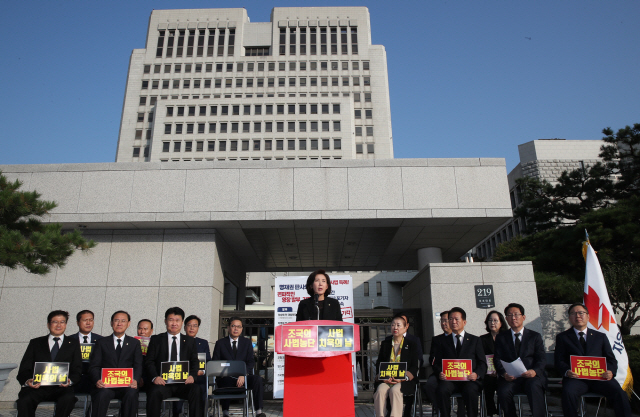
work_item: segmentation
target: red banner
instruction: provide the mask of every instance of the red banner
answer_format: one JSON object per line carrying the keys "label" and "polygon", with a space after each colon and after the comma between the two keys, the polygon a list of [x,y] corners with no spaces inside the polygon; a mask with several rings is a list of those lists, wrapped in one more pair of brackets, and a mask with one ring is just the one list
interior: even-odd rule
{"label": "red banner", "polygon": [[570,356],[571,366],[571,371],[577,374],[579,379],[603,380],[603,374],[607,371],[606,358],[602,357],[597,357],[575,356]]}
{"label": "red banner", "polygon": [[102,368],[102,376],[101,378],[106,388],[116,388],[129,387],[133,381],[133,368]]}
{"label": "red banner", "polygon": [[447,380],[450,381],[468,381],[467,376],[472,373],[472,360],[468,359],[442,359],[442,368]]}
{"label": "red banner", "polygon": [[299,325],[287,327],[283,332],[283,341],[282,346],[284,352],[291,351],[311,351],[313,352],[318,350],[318,345],[317,326],[312,326]]}

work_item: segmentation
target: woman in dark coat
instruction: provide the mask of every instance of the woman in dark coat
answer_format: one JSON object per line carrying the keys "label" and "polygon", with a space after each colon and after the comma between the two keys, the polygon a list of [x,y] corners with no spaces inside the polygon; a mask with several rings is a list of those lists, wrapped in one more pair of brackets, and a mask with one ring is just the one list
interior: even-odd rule
{"label": "woman in dark coat", "polygon": [[[485,355],[493,355],[495,350],[494,343],[496,337],[499,332],[508,331],[509,327],[506,322],[504,316],[500,312],[493,310],[486,317],[485,322],[485,326],[488,333],[480,336]],[[483,380],[483,389],[485,394],[485,398],[487,413],[488,416],[497,415],[498,413],[494,399],[494,395],[497,388],[497,376],[495,372],[495,367],[491,374],[489,368]]]}
{"label": "woman in dark coat", "polygon": [[408,324],[402,315],[395,315],[391,323],[392,338],[383,340],[381,343],[376,365],[376,375],[378,375],[380,370],[380,364],[383,362],[407,362],[407,376],[408,380],[391,378],[384,380],[377,380],[374,395],[374,407],[376,416],[383,417],[385,414],[387,398],[390,401],[391,411],[390,417],[402,417],[403,411],[403,395],[413,395],[415,391],[415,387],[418,380],[415,377],[418,371],[419,363],[418,345],[412,341],[410,341],[403,336],[408,328]]}
{"label": "woman in dark coat", "polygon": [[[306,286],[308,294],[312,297],[300,301],[296,316],[296,321],[311,320],[329,320],[342,321],[342,316],[340,304],[336,299],[328,297],[331,293],[331,282],[329,277],[324,270],[317,270],[310,274],[307,280]],[[316,304],[316,297],[317,299],[317,307]]]}

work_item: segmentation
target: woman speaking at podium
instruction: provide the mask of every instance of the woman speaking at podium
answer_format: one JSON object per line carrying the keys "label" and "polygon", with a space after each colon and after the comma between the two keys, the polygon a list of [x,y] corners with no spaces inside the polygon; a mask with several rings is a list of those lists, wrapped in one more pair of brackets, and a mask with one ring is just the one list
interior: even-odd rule
{"label": "woman speaking at podium", "polygon": [[339,301],[328,296],[331,294],[331,284],[330,279],[324,270],[320,269],[311,273],[307,279],[306,288],[308,293],[311,297],[300,301],[296,316],[296,321],[311,320],[329,320],[342,321],[342,315]]}

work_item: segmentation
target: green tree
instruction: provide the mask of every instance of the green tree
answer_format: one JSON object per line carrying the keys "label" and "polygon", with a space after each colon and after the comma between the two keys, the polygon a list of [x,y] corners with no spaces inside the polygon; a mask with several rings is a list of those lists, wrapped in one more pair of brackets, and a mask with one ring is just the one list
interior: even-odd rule
{"label": "green tree", "polygon": [[43,223],[41,219],[57,206],[56,202],[40,200],[41,195],[35,191],[19,191],[22,184],[20,181],[10,182],[0,171],[0,265],[12,269],[20,267],[31,273],[38,274],[47,274],[52,267],[60,267],[64,266],[69,256],[76,250],[87,250],[95,247],[95,242],[85,239],[80,232],[76,230],[64,233],[60,224],[56,223]]}
{"label": "green tree", "polygon": [[623,262],[605,265],[603,268],[603,274],[614,312],[622,314],[619,322],[620,330],[623,335],[629,335],[634,324],[640,321],[638,314],[640,307],[640,264],[633,262]]}

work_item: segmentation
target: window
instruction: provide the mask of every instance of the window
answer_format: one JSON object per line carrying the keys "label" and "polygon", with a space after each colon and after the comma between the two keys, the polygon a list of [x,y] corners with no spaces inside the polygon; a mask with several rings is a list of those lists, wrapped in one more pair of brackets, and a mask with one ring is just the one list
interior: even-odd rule
{"label": "window", "polygon": [[311,120],[310,125],[311,132],[318,132],[318,122],[316,121],[312,121]]}
{"label": "window", "polygon": [[268,71],[275,71],[275,62],[269,62],[268,65]]}
{"label": "window", "polygon": [[194,81],[193,86],[193,88],[200,88],[201,84],[201,80],[197,79],[196,80],[192,80]]}
{"label": "window", "polygon": [[140,105],[146,105],[146,97],[140,97],[139,104]]}
{"label": "window", "polygon": [[304,121],[300,121],[299,124],[299,128],[300,130],[298,131],[302,132],[306,132],[306,122]]}
{"label": "window", "polygon": [[161,65],[154,65],[154,73],[160,73],[161,71]]}
{"label": "window", "polygon": [[226,151],[226,146],[227,142],[225,141],[219,141],[218,149],[221,153],[222,152]]}
{"label": "window", "polygon": [[207,108],[206,106],[199,106],[199,116],[206,116],[206,112]]}
{"label": "window", "polygon": [[284,130],[284,122],[277,122],[276,124],[277,128],[277,132],[283,132]]}
{"label": "window", "polygon": [[151,65],[144,65],[143,73],[145,74],[149,74],[151,69]]}
{"label": "window", "polygon": [[172,151],[176,152],[180,152],[181,148],[181,142],[174,142],[174,150]]}
{"label": "window", "polygon": [[265,122],[265,132],[272,132],[272,127],[273,123],[271,122]]}
{"label": "window", "polygon": [[243,122],[243,133],[249,133],[250,131],[250,123],[248,122]]}
{"label": "window", "polygon": [[299,150],[306,150],[306,147],[307,143],[306,139],[301,139],[297,142],[299,142]]}
{"label": "window", "polygon": [[322,78],[321,79],[321,86],[328,86],[328,78],[324,77]]}
{"label": "window", "polygon": [[159,81],[158,80],[154,80],[153,82],[152,80],[152,89],[158,89],[159,85]]}
{"label": "window", "polygon": [[238,149],[238,144],[236,140],[232,140],[231,142],[230,140],[230,151],[237,151]]}
{"label": "window", "polygon": [[163,142],[163,145],[162,152],[169,152],[170,150],[170,142],[166,141],[168,142]]}
{"label": "window", "polygon": [[210,122],[209,125],[209,133],[215,133],[216,131],[216,123],[212,122]]}
{"label": "window", "polygon": [[295,140],[289,140],[287,141],[288,143],[288,150],[295,150]]}
{"label": "window", "polygon": [[330,140],[328,139],[322,139],[322,149],[325,150],[330,150]]}
{"label": "window", "polygon": [[172,106],[168,106],[166,109],[166,116],[168,117],[172,117],[173,115],[173,108]]}
{"label": "window", "polygon": [[142,139],[142,129],[137,129],[135,132],[135,139]]}
{"label": "window", "polygon": [[265,106],[266,110],[265,114],[270,115],[274,114],[273,113],[273,105],[267,105]]}
{"label": "window", "polygon": [[359,109],[355,109],[354,111],[354,115],[355,119],[361,119],[361,112],[363,112]]}
{"label": "window", "polygon": [[280,114],[284,114],[284,105],[277,105],[277,114],[282,115]]}
{"label": "window", "polygon": [[382,296],[382,284],[379,280],[378,282],[377,280],[376,285],[377,296]]}
{"label": "window", "polygon": [[363,84],[366,86],[370,86],[370,77],[363,77]]}
{"label": "window", "polygon": [[367,145],[367,153],[369,154],[373,154],[374,152],[374,144],[370,144],[372,143],[368,144]]}
{"label": "window", "polygon": [[260,151],[260,145],[261,141],[259,140],[253,140],[253,150],[256,151]]}
{"label": "window", "polygon": [[254,122],[254,132],[261,132],[261,122]]}
{"label": "window", "polygon": [[249,88],[254,86],[254,80],[253,78],[250,78],[246,79],[246,87],[248,87]]}
{"label": "window", "polygon": [[333,114],[340,114],[340,104],[333,104]]}
{"label": "window", "polygon": [[248,151],[249,149],[249,140],[243,140],[242,143],[242,151]]}
{"label": "window", "polygon": [[264,87],[264,79],[262,78],[258,78],[257,81],[257,87]]}
{"label": "window", "polygon": [[366,129],[366,136],[373,136],[373,126],[367,126]]}
{"label": "window", "polygon": [[192,65],[190,64],[185,64],[185,73],[190,73],[192,68]]}
{"label": "window", "polygon": [[322,131],[325,132],[329,132],[329,121],[322,121]]}
{"label": "window", "polygon": [[237,122],[233,122],[235,123],[231,123],[231,133],[238,133],[239,125]]}
{"label": "window", "polygon": [[172,126],[171,124],[165,124],[165,127],[164,134],[171,134]]}
{"label": "window", "polygon": [[225,88],[231,88],[232,86],[232,81],[234,80],[230,79],[225,79]]}
{"label": "window", "polygon": [[329,104],[322,104],[321,108],[322,110],[322,114],[329,114]]}
{"label": "window", "polygon": [[283,150],[283,140],[276,140],[276,150]]}
{"label": "window", "polygon": [[360,86],[360,77],[356,76],[354,76],[353,79],[353,86]]}
{"label": "window", "polygon": [[334,139],[334,150],[340,150],[341,148],[341,139]]}
{"label": "window", "polygon": [[296,110],[296,105],[294,104],[289,104],[288,107],[288,114],[294,114],[295,116]]}
{"label": "window", "polygon": [[236,81],[236,87],[241,88],[243,85],[243,79],[241,78],[237,78]]}
{"label": "window", "polygon": [[360,93],[354,93],[354,102],[360,102],[361,100],[361,98]]}
{"label": "window", "polygon": [[365,102],[371,102],[371,93],[364,93],[365,97]]}
{"label": "window", "polygon": [[183,79],[183,88],[190,88],[190,80],[185,79],[184,81]]}
{"label": "window", "polygon": [[210,106],[210,115],[217,115],[217,106]]}
{"label": "window", "polygon": [[144,117],[145,113],[143,112],[139,112],[137,118],[137,122],[144,122]]}
{"label": "window", "polygon": [[198,126],[198,134],[204,134],[205,132],[205,123],[199,123]]}
{"label": "window", "polygon": [[363,145],[361,144],[356,144],[356,154],[363,154]]}
{"label": "window", "polygon": [[265,140],[265,150],[270,150],[268,151],[272,150],[272,140]]}
{"label": "window", "polygon": [[341,126],[340,121],[334,121],[333,124],[333,129],[336,133],[337,132],[341,131]]}
{"label": "window", "polygon": [[311,144],[311,150],[318,150],[318,140],[316,139],[312,139],[310,140]]}
{"label": "window", "polygon": [[179,105],[178,110],[177,116],[180,117],[184,116],[185,112],[184,114],[184,106],[180,106]]}
{"label": "window", "polygon": [[372,109],[366,109],[365,112],[366,119],[372,119]]}
{"label": "window", "polygon": [[295,87],[296,85],[296,78],[294,77],[290,77],[289,80],[289,86],[291,87]]}
{"label": "window", "polygon": [[189,106],[188,109],[188,116],[195,116],[195,106]]}
{"label": "window", "polygon": [[310,114],[318,114],[318,105],[316,104],[311,104],[310,107]]}
{"label": "window", "polygon": [[295,132],[295,122],[288,122],[288,132]]}
{"label": "window", "polygon": [[189,134],[193,134],[194,130],[194,124],[192,123],[188,123],[187,126],[187,132],[185,133]]}
{"label": "window", "polygon": [[279,85],[279,87],[284,87],[285,85],[285,78],[280,78],[278,79]]}
{"label": "window", "polygon": [[310,86],[317,86],[317,78],[313,77],[311,77],[310,80]]}
{"label": "window", "polygon": [[148,87],[149,81],[147,80],[143,80],[142,83],[142,87],[140,88],[144,89],[148,89]]}
{"label": "window", "polygon": [[205,69],[206,67],[206,72],[212,72],[213,66],[213,64],[209,63],[207,65],[206,63]]}
{"label": "window", "polygon": [[228,124],[226,123],[220,123],[220,133],[227,133],[228,131]]}
{"label": "window", "polygon": [[369,295],[369,284],[368,282],[364,282],[363,285],[364,292],[364,296],[368,297]]}
{"label": "window", "polygon": [[275,82],[274,78],[269,78],[267,79],[268,83],[268,87],[274,87],[274,80]]}
{"label": "window", "polygon": [[[245,47],[245,56],[269,56],[269,47]],[[263,71],[265,69],[259,69],[259,71]]]}
{"label": "window", "polygon": [[255,105],[254,108],[254,114],[257,115],[261,115],[262,113],[262,105]]}
{"label": "window", "polygon": [[196,144],[196,152],[201,152],[203,151],[204,143],[203,141],[197,141]]}
{"label": "window", "polygon": [[343,86],[347,86],[348,88],[349,84],[349,77],[342,77],[342,82],[343,80],[342,84]]}
{"label": "window", "polygon": [[237,115],[241,114],[239,112],[239,107],[241,106],[237,105],[233,105],[232,108],[232,113],[233,115]]}

